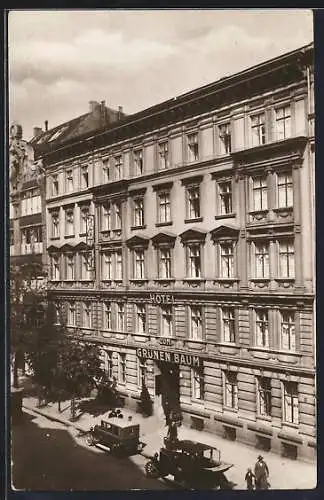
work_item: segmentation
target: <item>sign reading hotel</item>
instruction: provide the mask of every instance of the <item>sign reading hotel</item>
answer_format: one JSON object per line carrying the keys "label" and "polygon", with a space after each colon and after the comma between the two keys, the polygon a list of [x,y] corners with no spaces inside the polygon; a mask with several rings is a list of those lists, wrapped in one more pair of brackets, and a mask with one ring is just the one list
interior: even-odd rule
{"label": "sign reading hotel", "polygon": [[201,363],[200,357],[192,355],[169,352],[156,349],[142,348],[137,348],[137,357],[145,359],[151,359],[157,361],[173,363],[181,365],[189,366],[194,367],[199,367]]}
{"label": "sign reading hotel", "polygon": [[153,304],[170,304],[174,303],[174,298],[173,296],[169,294],[165,294],[151,293],[150,296],[150,302]]}

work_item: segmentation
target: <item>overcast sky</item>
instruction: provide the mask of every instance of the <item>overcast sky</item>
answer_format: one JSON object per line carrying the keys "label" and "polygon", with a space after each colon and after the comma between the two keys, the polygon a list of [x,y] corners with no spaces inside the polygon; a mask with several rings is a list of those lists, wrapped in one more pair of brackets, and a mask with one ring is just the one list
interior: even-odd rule
{"label": "overcast sky", "polygon": [[34,126],[44,126],[44,121],[48,119],[50,128],[87,112],[90,100],[105,101],[107,105],[116,108],[121,105],[126,113],[133,113],[162,101],[246,68],[313,41],[313,19],[311,10],[216,10],[124,10],[116,11],[102,10],[80,11],[10,11],[8,24],[9,66],[9,92],[10,122],[16,120],[22,124],[25,138],[30,140]]}

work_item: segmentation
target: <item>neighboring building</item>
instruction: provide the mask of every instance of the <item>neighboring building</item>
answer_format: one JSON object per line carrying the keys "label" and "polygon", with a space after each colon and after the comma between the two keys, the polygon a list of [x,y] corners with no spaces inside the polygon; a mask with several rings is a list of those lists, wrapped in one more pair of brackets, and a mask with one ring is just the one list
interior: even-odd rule
{"label": "neighboring building", "polygon": [[105,366],[110,376],[115,376],[126,405],[136,405],[143,382],[148,386],[157,413],[161,406],[180,407],[188,424],[291,456],[315,457],[316,440],[315,391],[315,261],[313,44],[127,117],[96,133],[56,145],[44,137],[41,147],[34,141],[36,156],[42,159],[46,172],[46,217],[50,296],[63,311],[71,331],[86,333],[88,339],[102,346]]}

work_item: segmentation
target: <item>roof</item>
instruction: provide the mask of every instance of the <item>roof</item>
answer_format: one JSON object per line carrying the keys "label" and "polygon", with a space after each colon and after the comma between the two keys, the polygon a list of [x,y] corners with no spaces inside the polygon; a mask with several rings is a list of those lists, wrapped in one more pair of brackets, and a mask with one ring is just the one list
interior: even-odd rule
{"label": "roof", "polygon": [[137,427],[139,424],[133,421],[128,421],[128,418],[125,418],[125,416],[123,418],[113,417],[109,417],[103,418],[100,420],[100,424],[102,420],[104,422],[107,424],[110,424],[120,428],[126,428]]}
{"label": "roof", "polygon": [[[66,155],[71,157],[74,153],[75,145],[85,152],[89,150],[89,142],[93,142],[92,147],[97,148],[103,147],[108,144],[131,138],[135,135],[139,135],[160,127],[166,126],[179,120],[187,119],[234,102],[272,89],[277,85],[285,85],[304,77],[302,69],[305,56],[308,63],[313,56],[313,43],[304,46],[229,76],[225,77],[206,85],[190,91],[123,118],[119,121],[94,130],[87,133],[83,133],[77,137],[68,131],[64,131],[63,141],[55,142],[58,147],[43,148],[35,153],[48,155],[52,151],[57,158],[62,159],[62,150],[66,148]],[[52,143],[47,141],[48,146]]]}
{"label": "roof", "polygon": [[204,443],[197,442],[189,440],[181,440],[178,445],[177,448],[190,453],[195,452],[199,453],[200,452],[211,449],[213,447]]}

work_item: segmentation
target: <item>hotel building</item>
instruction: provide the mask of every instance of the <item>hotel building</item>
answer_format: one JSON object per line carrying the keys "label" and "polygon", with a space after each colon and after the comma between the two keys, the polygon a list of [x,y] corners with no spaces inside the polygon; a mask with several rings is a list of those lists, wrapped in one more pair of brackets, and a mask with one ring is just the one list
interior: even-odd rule
{"label": "hotel building", "polygon": [[46,172],[46,239],[50,297],[64,314],[69,329],[77,335],[81,332],[102,347],[103,363],[110,376],[115,376],[126,406],[137,406],[143,381],[149,389],[156,414],[166,402],[175,409],[180,406],[185,424],[293,457],[314,458],[316,449],[315,326],[314,83],[313,48],[312,44],[119,120],[99,132],[74,139],[32,142],[37,158],[41,158]]}

